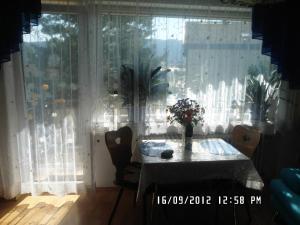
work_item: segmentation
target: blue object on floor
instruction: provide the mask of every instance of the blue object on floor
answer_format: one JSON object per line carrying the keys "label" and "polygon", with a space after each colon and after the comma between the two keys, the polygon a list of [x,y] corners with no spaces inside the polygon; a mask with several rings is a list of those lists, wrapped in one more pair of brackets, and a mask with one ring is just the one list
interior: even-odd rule
{"label": "blue object on floor", "polygon": [[300,179],[299,175],[300,173],[300,169],[286,168],[281,171],[280,175],[280,179],[276,179],[272,180],[270,185],[271,191],[271,200],[275,209],[279,212],[280,217],[285,221],[287,225],[299,225],[300,223],[300,183]]}
{"label": "blue object on floor", "polygon": [[281,170],[280,176],[283,181],[291,190],[300,195],[300,169],[292,168],[285,168]]}

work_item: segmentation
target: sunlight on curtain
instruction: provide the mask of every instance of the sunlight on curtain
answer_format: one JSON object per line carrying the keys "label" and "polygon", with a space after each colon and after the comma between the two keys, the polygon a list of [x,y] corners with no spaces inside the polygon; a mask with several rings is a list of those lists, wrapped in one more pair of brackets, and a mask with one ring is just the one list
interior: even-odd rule
{"label": "sunlight on curtain", "polygon": [[79,28],[77,15],[63,14],[43,14],[40,20],[40,25],[33,30],[30,35],[24,35],[23,54],[26,103],[26,112],[28,124],[28,140],[21,140],[20,152],[22,161],[21,166],[22,192],[30,192],[35,194],[47,191],[47,192],[57,194],[73,193],[78,191],[89,178],[90,175],[88,170],[89,166],[89,146],[84,146],[80,139],[84,129],[81,125],[80,119],[79,98],[80,90],[78,64],[78,34]]}
{"label": "sunlight on curtain", "polygon": [[[245,105],[246,77],[251,66],[265,65],[269,69],[270,62],[268,57],[261,55],[261,42],[251,38],[251,21],[246,19],[230,19],[230,10],[226,19],[207,17],[190,18],[179,16],[151,16],[139,15],[131,16],[106,13],[100,14],[98,19],[99,23],[98,29],[101,34],[97,40],[98,45],[103,47],[99,50],[103,63],[98,75],[102,90],[101,107],[101,112],[96,120],[100,127],[105,127],[109,129],[115,129],[128,123],[138,124],[139,134],[144,135],[166,133],[169,126],[166,120],[166,109],[168,105],[172,105],[179,99],[188,97],[195,100],[206,109],[204,127],[196,127],[195,132],[200,134],[219,133],[227,132],[230,127],[238,123],[250,123],[250,109]],[[175,132],[180,132],[181,127],[175,123]],[[157,67],[161,67],[158,73],[151,74]]]}
{"label": "sunlight on curtain", "polygon": [[[47,0],[43,6],[44,11],[38,27],[34,28],[31,34],[25,35],[22,48],[26,119],[17,133],[18,155],[21,178],[21,192],[37,194],[43,192],[62,194],[76,192],[85,186],[93,184],[92,161],[93,154],[90,141],[91,132],[97,130],[108,131],[130,124],[139,135],[181,133],[179,124],[169,125],[166,120],[166,108],[180,99],[188,97],[196,101],[206,109],[204,126],[194,128],[194,134],[226,133],[231,126],[240,123],[250,123],[251,116],[249,106],[245,104],[246,76],[262,67],[270,70],[270,59],[261,55],[261,41],[251,39],[250,9],[246,8],[200,5],[198,1],[189,1],[190,5],[178,2],[173,4],[163,1],[109,1],[91,0],[57,1]],[[14,190],[10,197],[15,196],[18,190]]]}

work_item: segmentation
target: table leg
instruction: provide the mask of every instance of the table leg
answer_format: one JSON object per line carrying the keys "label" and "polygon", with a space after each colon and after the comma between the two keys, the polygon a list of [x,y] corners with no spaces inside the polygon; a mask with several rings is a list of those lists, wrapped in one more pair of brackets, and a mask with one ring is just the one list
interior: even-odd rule
{"label": "table leg", "polygon": [[215,219],[214,224],[217,225],[218,225],[219,210],[219,205],[217,201],[215,201]]}
{"label": "table leg", "polygon": [[143,225],[147,225],[147,194],[146,191],[143,195]]}
{"label": "table leg", "polygon": [[[236,215],[236,211],[235,204],[233,204],[233,215],[234,225],[237,225]],[[231,196],[234,196],[235,195],[236,185],[237,185],[235,180],[233,180],[232,183],[232,191]]]}
{"label": "table leg", "polygon": [[155,201],[156,203],[157,194],[157,190],[158,188],[156,184],[155,183],[154,190],[154,191],[152,195],[151,211],[150,224],[151,225],[153,224],[153,219],[155,211],[156,204]]}
{"label": "table leg", "polygon": [[[249,220],[249,224],[251,224],[252,220],[251,214],[250,210],[249,201],[246,201],[245,204],[245,206],[247,214]],[[247,200],[251,199],[248,197],[250,197],[248,191],[247,193],[247,189],[243,189],[245,190],[244,194],[245,192],[244,196],[247,196]]]}

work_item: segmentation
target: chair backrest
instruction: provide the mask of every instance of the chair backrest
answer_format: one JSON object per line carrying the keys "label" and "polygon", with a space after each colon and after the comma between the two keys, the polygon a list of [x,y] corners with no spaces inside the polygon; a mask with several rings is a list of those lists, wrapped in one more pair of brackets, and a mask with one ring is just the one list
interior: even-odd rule
{"label": "chair backrest", "polygon": [[105,141],[111,157],[113,163],[117,170],[117,174],[123,170],[130,162],[130,161],[132,154],[131,150],[132,136],[132,131],[130,127],[126,126],[121,128],[116,131],[110,131],[105,133]]}
{"label": "chair backrest", "polygon": [[249,157],[251,157],[255,151],[259,143],[260,139],[260,133],[258,128],[253,127],[246,125],[238,125],[233,128],[230,139],[232,145],[238,149],[238,150],[244,154]]}

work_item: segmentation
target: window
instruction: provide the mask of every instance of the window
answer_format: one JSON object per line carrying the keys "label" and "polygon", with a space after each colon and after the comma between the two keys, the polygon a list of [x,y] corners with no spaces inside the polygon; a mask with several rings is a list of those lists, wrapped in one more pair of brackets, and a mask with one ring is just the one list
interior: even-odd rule
{"label": "window", "polygon": [[[78,141],[79,90],[78,67],[78,16],[69,14],[43,14],[40,20],[40,25],[34,28],[31,34],[24,35],[23,54],[27,118],[29,129],[29,137],[28,148],[22,148],[22,179],[24,192],[30,188],[27,184],[31,181],[35,182],[37,185],[34,192],[45,191],[43,185],[51,192],[60,192],[63,188],[67,188],[70,192],[75,192],[76,181],[82,181],[83,169],[83,161],[84,157],[79,149],[81,148]],[[62,186],[57,185],[62,181]]]}
{"label": "window", "polygon": [[[232,123],[250,123],[250,116],[245,103],[248,70],[255,65],[270,65],[269,58],[261,55],[261,42],[251,38],[251,24],[249,20],[239,19],[223,19],[207,17],[191,18],[181,17],[143,16],[135,16],[103,14],[98,17],[99,31],[102,37],[97,40],[101,47],[99,53],[103,59],[101,69],[99,66],[100,87],[108,98],[102,99],[101,104],[105,106],[96,121],[104,126],[115,129],[130,122],[138,124],[140,134],[147,135],[165,133],[170,125],[166,121],[166,107],[175,103],[178,99],[187,97],[195,100],[206,109],[204,126],[196,128],[196,132],[203,134],[218,132],[225,133]],[[161,67],[160,71],[152,72]]]}
{"label": "window", "polygon": [[22,192],[40,192],[61,193],[76,192],[79,183],[92,183],[91,165],[90,136],[93,129],[114,130],[128,124],[136,127],[139,135],[160,135],[170,132],[180,133],[181,127],[177,124],[171,125],[167,123],[166,107],[183,98],[192,98],[207,110],[204,116],[205,124],[194,128],[194,134],[204,135],[214,133],[226,133],[233,124],[251,122],[251,105],[246,104],[248,91],[247,76],[260,75],[252,72],[263,65],[265,69],[264,74],[270,74],[270,59],[261,55],[261,41],[251,39],[251,26],[248,9],[221,9],[217,7],[206,8],[201,6],[185,8],[180,5],[161,4],[161,8],[151,8],[154,4],[138,4],[142,8],[126,6],[107,5],[111,2],[103,1],[100,6],[83,8],[89,12],[78,10],[76,14],[71,12],[76,6],[70,5],[69,13],[43,13],[39,26],[29,35],[24,36],[23,53],[27,119],[28,123],[28,140],[24,141],[20,149],[21,159]]}

